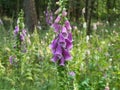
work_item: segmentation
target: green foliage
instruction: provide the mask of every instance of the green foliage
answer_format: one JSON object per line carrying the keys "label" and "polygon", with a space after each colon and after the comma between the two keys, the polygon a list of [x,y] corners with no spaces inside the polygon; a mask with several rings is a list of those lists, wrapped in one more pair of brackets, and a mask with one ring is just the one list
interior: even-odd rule
{"label": "green foliage", "polygon": [[[33,34],[29,35],[29,33],[26,38],[27,47],[27,51],[26,53],[20,52],[16,52],[13,47],[14,43],[13,37],[13,30],[11,30],[10,37],[8,34],[4,34],[4,40],[1,40],[2,45],[0,45],[0,89],[2,89],[7,90],[8,88],[11,90],[48,90],[46,89],[52,90],[59,89],[58,80],[61,77],[58,77],[57,67],[50,61],[51,56],[52,56],[50,52],[49,45],[51,41],[54,36],[54,33],[52,33],[52,29],[48,30],[50,31],[41,31],[35,30]],[[73,88],[77,90],[102,90],[106,87],[106,83],[109,83],[110,90],[111,89],[119,90],[120,86],[119,84],[120,78],[120,67],[119,62],[120,56],[119,51],[120,53],[120,42],[120,32],[113,30],[117,29],[114,25],[111,29],[107,27],[101,27],[101,30],[106,29],[107,30],[103,32],[105,33],[99,31],[99,35],[95,33],[89,37],[89,41],[87,38],[83,31],[84,30],[73,30],[74,46],[73,50],[72,51],[73,60],[69,62],[68,63],[67,70],[70,71],[74,71],[76,76],[72,79],[67,73],[67,77],[63,78],[64,82],[68,83],[67,89],[68,88],[70,89],[71,82],[68,81],[74,80],[73,81],[74,87],[72,87],[72,90],[73,90]],[[13,60],[19,60],[23,63],[10,64],[9,62],[9,58],[10,54],[17,57]]]}
{"label": "green foliage", "polygon": [[[104,90],[107,84],[110,88],[110,90],[119,90],[120,86],[120,63],[119,65],[120,59],[120,32],[119,21],[117,21],[110,26],[104,22],[99,26],[98,24],[98,29],[93,31],[93,34],[89,36],[86,36],[86,32],[84,28],[77,28],[73,29],[72,34],[73,32],[73,40],[74,46],[71,52],[73,57],[73,59],[67,64],[66,69],[69,72],[74,71],[76,76],[72,77],[67,73],[60,73],[65,77],[59,77],[58,74],[59,74],[57,70],[59,67],[55,66],[57,65],[53,63],[50,60],[52,56],[49,47],[49,45],[54,37],[54,35],[53,31],[50,27],[49,30],[39,30],[35,29],[33,33],[34,34],[29,34],[29,31],[25,39],[26,48],[26,52],[21,51],[23,50],[16,51],[14,47],[15,41],[14,30],[13,32],[12,24],[9,25],[11,25],[8,31],[6,31],[4,25],[0,25],[0,90],[60,90],[59,79],[63,79],[61,83],[67,83],[67,84],[66,88],[70,90]],[[106,10],[102,10],[104,9],[99,6],[99,11],[98,11],[101,18],[103,17],[104,18],[106,14]],[[14,62],[12,65],[9,61],[9,57],[12,55],[14,58]],[[116,10],[118,10],[118,3],[116,3]],[[99,0],[99,1],[102,6],[102,1]],[[77,23],[73,22],[73,23],[78,25],[80,23]],[[24,22],[20,22],[21,25]],[[46,3],[48,2],[45,0],[45,4]],[[119,0],[115,0],[118,1],[119,3]],[[118,11],[115,12],[119,13]]]}

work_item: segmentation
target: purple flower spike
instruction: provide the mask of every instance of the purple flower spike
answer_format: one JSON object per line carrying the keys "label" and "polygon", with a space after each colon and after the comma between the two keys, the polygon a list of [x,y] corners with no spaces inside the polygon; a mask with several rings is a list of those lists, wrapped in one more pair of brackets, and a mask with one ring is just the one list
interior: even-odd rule
{"label": "purple flower spike", "polygon": [[63,47],[65,48],[66,47],[66,43],[64,38],[62,34],[59,34],[59,44]]}
{"label": "purple flower spike", "polygon": [[[73,41],[72,36],[71,29],[72,29],[70,25],[70,23],[67,19],[65,22],[64,21],[66,17],[67,13],[65,9],[63,9],[62,13],[58,15],[54,22],[51,26],[54,30],[55,34],[56,32],[56,36],[55,38],[50,45],[51,50],[53,54],[52,62],[53,60],[53,62],[57,62],[58,60],[59,65],[64,66],[65,66],[65,62],[72,59],[72,57],[70,53],[70,49],[71,50],[73,46],[72,41]],[[64,23],[63,25],[62,23],[63,21]],[[61,21],[62,19],[62,22],[59,22]]]}
{"label": "purple flower spike", "polygon": [[62,27],[62,34],[65,39],[68,37],[68,33],[66,29],[66,27]]}
{"label": "purple flower spike", "polygon": [[67,19],[65,22],[65,27],[66,25],[67,30],[71,30],[72,29],[70,25],[70,23]]}
{"label": "purple flower spike", "polygon": [[59,16],[57,16],[56,20],[55,18],[55,23],[58,23],[60,21],[61,17]]}
{"label": "purple flower spike", "polygon": [[56,52],[53,54],[56,55],[60,60],[63,56],[62,55],[62,49],[60,45],[58,45],[56,49]]}
{"label": "purple flower spike", "polygon": [[17,26],[16,26],[14,31],[14,35],[17,35],[19,31],[19,27]]}
{"label": "purple flower spike", "polygon": [[67,61],[72,59],[72,57],[69,52],[69,51],[64,49],[63,52],[64,59]]}
{"label": "purple flower spike", "polygon": [[47,8],[46,12],[44,12],[46,16],[46,22],[49,26],[50,25],[53,23],[53,15],[52,11]]}
{"label": "purple flower spike", "polygon": [[73,45],[71,41],[67,39],[65,40],[66,42],[66,49],[70,50],[71,48],[72,50]]}

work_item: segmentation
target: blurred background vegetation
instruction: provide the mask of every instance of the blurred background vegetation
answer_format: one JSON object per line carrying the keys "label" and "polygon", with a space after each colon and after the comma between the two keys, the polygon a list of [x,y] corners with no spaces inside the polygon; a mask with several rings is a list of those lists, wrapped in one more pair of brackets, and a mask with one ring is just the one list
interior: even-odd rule
{"label": "blurred background vegetation", "polygon": [[[85,22],[88,24],[88,29],[90,29],[90,28],[91,21],[101,21],[103,22],[108,21],[109,24],[113,23],[115,21],[120,18],[120,0],[68,0],[66,5],[66,9],[67,8],[70,21],[74,23],[75,22],[77,22],[77,25],[81,26],[82,23]],[[32,26],[33,27],[38,24],[38,21],[40,21],[41,26],[44,27],[46,22],[45,21],[45,16],[44,12],[45,12],[48,6],[50,7],[48,8],[52,10],[53,13],[57,8],[56,1],[59,1],[57,0],[43,0],[45,1],[39,0],[5,0],[0,0],[0,17],[5,23],[7,27],[8,22],[7,24],[6,17],[9,23],[10,18],[12,18],[14,23],[17,18],[18,14],[19,13],[21,9],[23,9],[25,13],[25,17],[26,23],[28,27],[28,28]],[[26,22],[30,19],[33,18],[32,22],[31,22],[32,24]],[[91,30],[88,31],[92,32],[91,31]],[[85,19],[82,18],[84,17]]]}
{"label": "blurred background vegetation", "polygon": [[[49,46],[52,40],[55,36],[54,32],[46,22],[46,13],[47,8],[54,13],[58,8],[56,4],[57,0],[0,0],[0,90],[59,90],[58,77],[56,65],[49,60],[52,58],[51,50],[50,52]],[[109,90],[104,88],[110,88],[110,90],[116,90],[120,90],[120,31],[120,0],[66,0],[65,5],[67,9],[69,19],[72,27],[73,43],[73,48],[71,52],[73,59],[68,62],[67,66],[68,72],[74,71],[76,77],[72,77],[68,74],[67,80],[65,79],[68,84],[67,90]],[[14,34],[14,29],[17,24],[18,15],[22,8],[24,12],[25,25],[25,29],[31,32],[27,32],[27,36],[25,41],[26,43],[26,53],[24,53],[15,49],[14,46],[16,42]],[[13,55],[14,64],[10,64],[9,57]],[[57,15],[53,14],[53,19],[55,19]],[[34,29],[35,25],[39,28]],[[72,80],[72,83],[68,81]],[[71,83],[74,85],[71,87]],[[23,62],[19,63],[18,61]],[[72,87],[73,89],[69,89]],[[86,32],[87,29],[87,34]]]}

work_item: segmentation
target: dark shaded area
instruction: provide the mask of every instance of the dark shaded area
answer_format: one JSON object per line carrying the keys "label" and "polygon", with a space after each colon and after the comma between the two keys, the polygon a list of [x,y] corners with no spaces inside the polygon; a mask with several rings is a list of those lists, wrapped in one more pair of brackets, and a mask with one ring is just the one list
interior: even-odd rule
{"label": "dark shaded area", "polygon": [[[120,4],[119,6],[120,0],[68,0],[65,4],[66,7],[68,12],[68,16],[71,22],[77,22],[79,26],[82,26],[83,22],[86,22],[88,27],[87,28],[88,33],[86,34],[90,34],[92,31],[90,30],[91,26],[91,21],[94,20],[98,21],[96,20],[106,21],[106,19],[109,23],[109,25],[111,25],[113,21],[120,18]],[[41,25],[44,29],[46,28],[45,13],[43,13],[47,10],[48,5],[52,12],[54,12],[58,7],[55,2],[60,0],[32,0],[32,1],[35,5],[33,9],[35,9],[32,11],[32,7],[34,5],[30,5],[31,3],[24,2],[24,0],[0,0],[0,18],[3,18],[5,16],[9,17],[13,19],[13,23],[17,21],[16,20],[21,9],[25,10],[25,14],[31,12],[35,11],[33,15],[29,13],[27,17],[25,16],[25,19],[28,17],[33,17],[38,18],[34,21],[36,22],[35,24],[36,26],[39,20]],[[31,27],[35,27],[34,26],[32,23],[30,28],[29,27],[28,27],[29,25],[27,24],[28,30],[29,29],[31,29]],[[23,9],[26,7],[25,6],[30,8],[31,8],[31,9]],[[82,12],[83,8],[85,8],[85,13]],[[28,22],[30,22],[34,19],[32,18],[30,19],[32,20]],[[13,25],[15,25],[14,23]],[[36,16],[35,14],[36,13]],[[54,17],[55,19],[55,16]]]}

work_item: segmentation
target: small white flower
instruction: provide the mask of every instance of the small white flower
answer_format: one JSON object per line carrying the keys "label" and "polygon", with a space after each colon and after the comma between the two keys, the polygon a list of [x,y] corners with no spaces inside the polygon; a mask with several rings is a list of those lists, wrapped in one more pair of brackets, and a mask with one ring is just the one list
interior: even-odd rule
{"label": "small white flower", "polygon": [[101,44],[105,44],[105,41],[102,41]]}
{"label": "small white flower", "polygon": [[111,63],[112,59],[112,58],[110,58],[109,60]]}
{"label": "small white flower", "polygon": [[112,24],[115,26],[116,26],[116,23]]}
{"label": "small white flower", "polygon": [[86,42],[87,44],[90,38],[87,34],[86,38]]}
{"label": "small white flower", "polygon": [[96,30],[97,30],[97,24],[95,22],[93,25],[93,29]]}
{"label": "small white flower", "polygon": [[85,21],[83,24],[83,28],[87,29],[85,28],[87,28],[87,23]]}
{"label": "small white flower", "polygon": [[3,23],[1,19],[0,20],[0,25],[3,25]]}
{"label": "small white flower", "polygon": [[82,14],[85,14],[85,8],[82,9]]}
{"label": "small white flower", "polygon": [[86,50],[86,54],[89,55],[90,55],[90,50]]}

